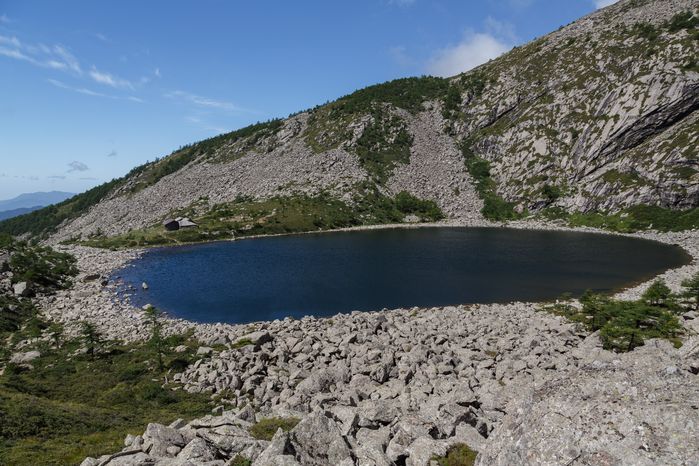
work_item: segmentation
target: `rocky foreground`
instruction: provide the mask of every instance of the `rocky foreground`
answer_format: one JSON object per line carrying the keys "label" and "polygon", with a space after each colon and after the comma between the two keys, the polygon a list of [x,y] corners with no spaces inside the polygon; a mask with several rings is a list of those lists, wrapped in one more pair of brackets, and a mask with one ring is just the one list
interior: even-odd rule
{"label": "rocky foreground", "polygon": [[[682,316],[688,335],[680,350],[661,340],[652,340],[643,347],[622,355],[603,350],[596,334],[589,335],[565,319],[539,310],[538,304],[514,303],[353,313],[320,320],[310,317],[244,325],[200,324],[169,318],[167,332],[192,331],[202,344],[197,353],[200,359],[181,373],[168,374],[167,387],[212,395],[222,401],[211,416],[164,426],[151,423],[142,436],[127,436],[124,451],[97,459],[87,458],[83,465],[190,464],[232,465],[246,457],[255,465],[426,465],[458,443],[479,452],[478,465],[547,464],[699,464],[699,316],[694,310]],[[116,298],[114,285],[102,279],[139,254],[72,247],[83,275],[74,288],[43,299],[47,315],[71,326],[84,319],[96,323],[107,336],[127,340],[147,338],[148,330],[142,310]],[[288,434],[280,430],[271,441],[256,439],[248,430],[253,424],[269,417],[301,420]],[[645,233],[640,236],[681,244],[696,258],[699,231],[674,234]],[[697,262],[662,275],[672,288],[697,270]],[[645,283],[620,294],[633,299],[644,290]]]}

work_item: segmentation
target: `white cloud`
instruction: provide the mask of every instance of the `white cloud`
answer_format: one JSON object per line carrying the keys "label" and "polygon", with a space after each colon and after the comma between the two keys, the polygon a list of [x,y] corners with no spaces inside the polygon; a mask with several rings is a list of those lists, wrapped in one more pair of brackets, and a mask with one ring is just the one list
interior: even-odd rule
{"label": "white cloud", "polygon": [[17,37],[13,36],[12,37],[0,35],[0,55],[10,58],[27,62],[40,67],[55,69],[65,71],[72,71],[74,74],[81,75],[82,71],[78,60],[67,48],[59,44],[51,46],[40,44],[35,45],[22,43]]}
{"label": "white cloud", "polygon": [[503,54],[513,47],[504,39],[490,33],[477,33],[469,32],[459,44],[439,50],[428,63],[427,69],[430,74],[438,76],[447,77],[455,75],[469,70]]}
{"label": "white cloud", "polygon": [[69,168],[68,173],[75,172],[83,172],[89,170],[89,167],[85,164],[81,162],[77,161],[73,161],[68,164]]}
{"label": "white cloud", "polygon": [[240,107],[239,107],[232,103],[226,101],[218,100],[200,96],[183,91],[178,90],[165,94],[165,97],[176,99],[188,102],[200,107],[231,111],[248,111]]}
{"label": "white cloud", "polygon": [[155,68],[154,73],[154,74],[157,78],[161,78],[161,73],[159,68]]}
{"label": "white cloud", "polygon": [[405,6],[411,5],[415,3],[417,1],[415,0],[388,0],[388,3],[392,5]]}
{"label": "white cloud", "polygon": [[1,16],[0,14],[0,24],[9,24],[13,22],[13,20],[9,18],[6,14],[2,14]]}
{"label": "white cloud", "polygon": [[94,65],[89,73],[90,77],[95,81],[102,84],[115,88],[122,89],[129,89],[133,90],[134,86],[131,82],[125,79],[117,77],[109,73],[105,72],[100,72]]}
{"label": "white cloud", "polygon": [[63,89],[69,90],[86,95],[104,97],[113,97],[106,94],[101,93],[85,88],[79,88],[70,86],[60,81],[53,79],[47,79],[47,83],[48,82],[56,87]]}
{"label": "white cloud", "polygon": [[118,100],[126,100],[135,102],[140,103],[144,103],[144,100],[134,96],[128,96],[124,97],[97,92],[87,88],[81,87],[76,87],[68,85],[58,80],[52,79],[47,79],[47,81],[54,86],[63,89],[90,96],[108,98]]}
{"label": "white cloud", "polygon": [[619,0],[593,0],[593,2],[596,8],[599,9],[609,6],[615,3]]}

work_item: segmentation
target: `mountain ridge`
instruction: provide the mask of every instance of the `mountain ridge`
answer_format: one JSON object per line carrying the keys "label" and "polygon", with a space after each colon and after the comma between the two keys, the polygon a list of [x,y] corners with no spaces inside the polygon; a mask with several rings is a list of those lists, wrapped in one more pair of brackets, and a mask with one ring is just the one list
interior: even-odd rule
{"label": "mountain ridge", "polygon": [[[181,213],[208,220],[193,240],[220,239],[254,232],[282,232],[409,220],[426,220],[416,212],[395,209],[395,197],[401,192],[436,205],[446,218],[470,225],[489,220],[508,220],[534,214],[548,218],[577,219],[625,228],[657,226],[659,218],[683,216],[682,228],[699,225],[699,166],[697,150],[699,129],[699,67],[693,57],[699,56],[697,0],[623,0],[520,47],[469,72],[450,78],[406,78],[371,86],[286,119],[260,123],[181,148],[164,158],[136,168],[124,177],[94,189],[55,210],[36,213],[0,225],[0,230],[15,233],[50,233],[55,242],[119,237],[125,246],[167,241],[158,231],[161,219]],[[338,217],[336,210],[322,209],[320,195],[342,203],[356,215]],[[312,216],[307,224],[288,225],[288,218]]]}
{"label": "mountain ridge", "polygon": [[39,192],[23,193],[13,198],[4,200],[0,200],[0,212],[23,208],[33,208],[39,206],[44,206],[56,203],[61,202],[75,195],[74,193],[59,191],[41,191]]}

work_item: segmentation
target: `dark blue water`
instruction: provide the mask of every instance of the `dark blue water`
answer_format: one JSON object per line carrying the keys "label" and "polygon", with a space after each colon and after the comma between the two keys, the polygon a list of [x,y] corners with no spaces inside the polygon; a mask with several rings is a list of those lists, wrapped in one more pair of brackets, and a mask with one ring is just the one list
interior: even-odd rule
{"label": "dark blue water", "polygon": [[[585,233],[523,230],[495,228],[424,228],[344,232],[265,238],[156,249],[149,251],[131,266],[115,274],[138,289],[132,300],[137,305],[150,303],[172,315],[196,321],[238,323],[308,315],[325,316],[356,310],[378,310],[386,308],[551,299],[568,292],[578,295],[587,289],[608,292],[648,278],[665,270],[688,263],[690,259],[679,247],[633,238]],[[140,283],[148,282],[149,290],[141,291]]]}

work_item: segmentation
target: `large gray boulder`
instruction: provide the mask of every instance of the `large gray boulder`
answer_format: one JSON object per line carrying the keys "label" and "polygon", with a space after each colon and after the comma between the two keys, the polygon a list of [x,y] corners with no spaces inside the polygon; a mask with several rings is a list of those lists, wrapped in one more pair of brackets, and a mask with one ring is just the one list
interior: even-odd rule
{"label": "large gray boulder", "polygon": [[31,287],[29,283],[25,281],[21,282],[19,282],[13,285],[13,291],[16,296],[25,297],[30,296],[32,292],[32,291]]}
{"label": "large gray boulder", "polygon": [[34,350],[26,352],[14,353],[11,357],[10,362],[14,364],[27,364],[41,356],[41,352]]}
{"label": "large gray boulder", "polygon": [[476,461],[478,466],[589,464],[630,465],[685,464],[699,464],[699,410],[696,405],[699,398],[699,377],[688,368],[683,352],[675,350],[668,341],[653,340],[630,353],[619,355],[611,361],[593,361],[568,377],[560,377],[525,395],[489,438]]}
{"label": "large gray boulder", "polygon": [[331,419],[330,415],[321,410],[316,410],[305,418],[290,432],[289,439],[295,453],[296,458],[301,464],[309,466],[317,466],[353,464],[352,453],[345,439],[341,434],[340,427]]}
{"label": "large gray boulder", "polygon": [[159,424],[155,423],[149,423],[143,437],[144,442],[143,447],[143,451],[154,457],[174,457],[193,439],[185,437],[182,431]]}

